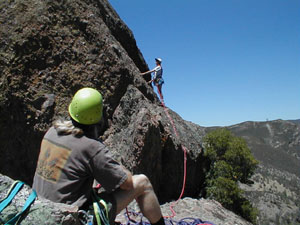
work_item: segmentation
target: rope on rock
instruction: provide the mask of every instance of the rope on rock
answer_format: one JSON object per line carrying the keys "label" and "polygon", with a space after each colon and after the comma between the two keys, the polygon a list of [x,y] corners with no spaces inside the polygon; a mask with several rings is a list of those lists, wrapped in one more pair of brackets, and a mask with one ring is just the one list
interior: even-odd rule
{"label": "rope on rock", "polygon": [[[170,218],[175,216],[176,214],[173,208],[182,197],[184,193],[186,183],[187,163],[187,150],[183,144],[181,144],[182,150],[183,148],[184,158],[184,171],[182,188],[181,193],[179,197],[175,202],[171,203],[170,208],[172,215],[170,216],[166,216],[163,218]],[[174,132],[177,138],[179,138],[179,134],[178,133],[174,122],[168,111],[167,107],[165,105],[162,94],[159,89],[157,84],[156,83],[158,93],[159,93],[161,103],[164,109],[165,113],[167,116],[172,125],[173,129]]]}
{"label": "rope on rock", "polygon": [[[166,225],[216,225],[211,222],[207,221],[202,221],[201,219],[197,218],[192,218],[190,217],[184,218],[176,222],[173,218],[177,215],[176,214],[173,208],[178,202],[182,197],[184,193],[186,183],[187,163],[187,150],[183,144],[181,144],[184,154],[184,172],[182,188],[181,193],[178,199],[174,202],[170,204],[170,209],[173,215],[169,216],[164,216],[164,220]],[[125,225],[151,225],[148,221],[144,221],[145,218],[142,213],[139,213],[131,211],[129,212],[127,208],[126,209],[126,213],[125,211],[124,215],[127,221]],[[168,111],[167,107],[166,107],[164,102],[163,97],[157,85],[156,85],[160,97],[161,103],[168,118],[169,119],[175,134],[178,139],[179,135],[176,128],[173,120]],[[135,220],[130,217],[130,214],[135,217]]]}
{"label": "rope on rock", "polygon": [[[186,217],[177,221],[171,218],[164,218],[165,224],[168,225],[215,225],[215,224],[209,221],[202,221],[202,220],[198,218]],[[134,216],[135,219],[130,218],[128,213],[124,213],[125,218],[126,216],[126,221],[125,225],[151,225],[145,218],[142,213],[130,212],[131,215]]]}

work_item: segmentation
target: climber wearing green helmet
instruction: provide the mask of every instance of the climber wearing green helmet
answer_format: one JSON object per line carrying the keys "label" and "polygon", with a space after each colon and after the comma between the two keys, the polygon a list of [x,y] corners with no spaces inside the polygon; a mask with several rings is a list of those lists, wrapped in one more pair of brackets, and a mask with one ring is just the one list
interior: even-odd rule
{"label": "climber wearing green helmet", "polygon": [[101,121],[102,115],[103,106],[102,101],[102,96],[97,90],[90,88],[83,88],[75,94],[69,106],[69,113],[72,119],[81,124],[87,125],[96,124]]}
{"label": "climber wearing green helmet", "polygon": [[98,194],[100,198],[104,200],[108,206],[109,210],[109,220],[110,224],[114,224],[114,220],[117,214],[126,207],[129,203],[135,199],[139,205],[141,210],[144,215],[152,224],[163,225],[164,223],[159,203],[148,178],[144,174],[133,175],[118,162],[114,160],[107,147],[99,141],[99,124],[102,118],[103,107],[102,96],[98,91],[92,88],[81,88],[74,96],[68,108],[70,120],[64,120],[60,119],[54,122],[53,126],[46,133],[42,141],[36,170],[33,184],[33,188],[37,191],[38,195],[54,202],[64,203],[74,205],[79,207],[79,209],[87,210],[92,203],[93,185],[95,181],[101,185],[105,191]]}

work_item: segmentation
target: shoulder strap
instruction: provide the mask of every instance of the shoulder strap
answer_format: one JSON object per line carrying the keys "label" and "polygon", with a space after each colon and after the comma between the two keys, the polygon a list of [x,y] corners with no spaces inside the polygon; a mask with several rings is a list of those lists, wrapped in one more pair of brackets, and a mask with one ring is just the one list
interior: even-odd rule
{"label": "shoulder strap", "polygon": [[6,198],[3,199],[0,204],[0,213],[10,204],[12,200],[22,187],[24,184],[23,182],[19,181],[15,181],[11,186],[6,197]]}

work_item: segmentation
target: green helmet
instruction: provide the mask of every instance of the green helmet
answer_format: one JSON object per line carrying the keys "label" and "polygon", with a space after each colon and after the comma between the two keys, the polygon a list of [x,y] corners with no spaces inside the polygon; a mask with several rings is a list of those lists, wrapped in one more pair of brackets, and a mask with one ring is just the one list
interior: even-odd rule
{"label": "green helmet", "polygon": [[92,88],[83,88],[78,91],[77,91],[72,100],[69,106],[68,110],[71,117],[77,122],[81,124],[88,125],[96,124],[96,123],[100,122],[101,118],[102,118],[103,104],[102,95],[96,90]]}

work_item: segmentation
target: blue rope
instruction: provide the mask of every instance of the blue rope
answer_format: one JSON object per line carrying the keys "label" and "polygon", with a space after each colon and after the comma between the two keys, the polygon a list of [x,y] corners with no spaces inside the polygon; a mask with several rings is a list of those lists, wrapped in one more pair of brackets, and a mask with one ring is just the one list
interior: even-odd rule
{"label": "blue rope", "polygon": [[177,225],[214,225],[214,224],[208,221],[202,221],[202,220],[198,218],[194,218],[188,217],[189,218],[184,218],[177,222]]}
{"label": "blue rope", "polygon": [[[209,221],[202,221],[202,220],[198,218],[186,217],[188,218],[184,218],[178,221],[177,221],[170,219],[164,219],[166,225],[215,225],[215,224]],[[126,219],[126,225],[150,225],[150,223],[142,220],[145,218],[142,213],[138,213],[132,211],[128,213],[136,217],[140,218],[138,222],[130,218],[128,214],[127,216],[127,213],[124,213],[124,215]]]}

